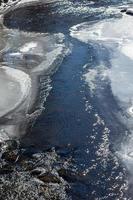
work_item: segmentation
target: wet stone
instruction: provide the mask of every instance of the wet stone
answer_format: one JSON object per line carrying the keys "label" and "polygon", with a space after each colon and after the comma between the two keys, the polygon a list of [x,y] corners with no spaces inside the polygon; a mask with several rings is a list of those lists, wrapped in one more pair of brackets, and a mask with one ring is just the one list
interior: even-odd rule
{"label": "wet stone", "polygon": [[2,159],[6,159],[4,160],[11,162],[16,162],[18,160],[19,154],[18,156],[18,151],[14,151],[16,150],[12,151],[8,151],[3,153],[2,155]]}
{"label": "wet stone", "polygon": [[7,165],[2,166],[0,169],[0,175],[8,174],[13,172],[13,167],[10,167],[12,166],[5,164]]}
{"label": "wet stone", "polygon": [[63,168],[62,168],[58,171],[59,175],[60,176],[67,181],[71,182],[75,182],[77,179],[77,175],[73,172],[70,170]]}
{"label": "wet stone", "polygon": [[120,11],[123,13],[124,13],[128,10],[125,8]]}
{"label": "wet stone", "polygon": [[21,158],[20,163],[20,164],[23,169],[23,170],[28,171],[32,171],[34,168],[34,163],[30,160],[26,160],[26,158]]}
{"label": "wet stone", "polygon": [[42,181],[46,183],[59,183],[57,184],[61,183],[61,182],[60,178],[49,172],[47,173],[46,173],[42,175],[38,176],[38,178]]}
{"label": "wet stone", "polygon": [[35,176],[41,175],[45,173],[46,173],[46,169],[40,167],[40,168],[33,169],[31,172],[32,175]]}
{"label": "wet stone", "polygon": [[19,142],[15,140],[7,140],[6,142],[5,140],[5,145],[6,149],[10,150],[14,150],[18,148],[19,146]]}
{"label": "wet stone", "polygon": [[16,142],[8,141],[8,146],[6,142],[6,148],[3,149],[0,166],[0,181],[1,179],[0,188],[1,200],[12,200],[18,195],[20,199],[27,200],[35,199],[54,200],[65,200],[69,199],[69,198],[66,192],[69,186],[67,182],[60,176],[57,170],[63,168],[64,162],[58,155],[54,149],[52,149],[47,152],[40,152],[36,153],[31,156],[23,155],[23,152],[27,151],[27,153],[29,149],[21,149],[20,145],[18,146]]}
{"label": "wet stone", "polygon": [[133,8],[130,8],[126,10],[126,14],[133,16]]}

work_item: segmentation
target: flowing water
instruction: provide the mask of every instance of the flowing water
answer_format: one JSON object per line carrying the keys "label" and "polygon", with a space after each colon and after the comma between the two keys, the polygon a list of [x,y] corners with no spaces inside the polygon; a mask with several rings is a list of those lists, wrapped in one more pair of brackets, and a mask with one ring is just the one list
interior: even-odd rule
{"label": "flowing water", "polygon": [[[133,17],[120,12],[122,6],[131,6],[132,1],[86,1],[56,1],[46,4],[29,5],[26,7],[19,7],[13,12],[8,12],[5,16],[4,21],[4,25],[11,29],[17,29],[31,33],[49,34],[52,37],[47,39],[47,47],[52,39],[63,37],[68,50],[63,59],[57,59],[56,63],[59,67],[56,72],[49,81],[45,83],[46,79],[42,77],[41,83],[47,86],[42,98],[40,91],[40,96],[45,108],[42,113],[38,118],[31,131],[26,134],[21,141],[23,148],[28,148],[32,145],[37,151],[43,151],[54,147],[60,158],[67,159],[71,158],[71,174],[67,173],[62,177],[71,185],[68,193],[71,198],[75,200],[101,200],[106,199],[111,200],[115,200],[133,199],[133,130],[133,81],[132,77],[133,55],[132,51],[133,45],[133,35],[132,31],[133,21]],[[44,103],[44,97],[48,96],[46,102]],[[11,63],[12,59],[7,61]],[[26,41],[27,34],[24,38]],[[48,61],[52,58],[53,53]],[[43,36],[41,41],[43,44]],[[62,45],[62,41],[58,42]],[[48,53],[45,57],[49,57]],[[42,51],[39,48],[38,52]],[[5,56],[5,59],[10,58]],[[21,68],[22,60],[20,63]]]}

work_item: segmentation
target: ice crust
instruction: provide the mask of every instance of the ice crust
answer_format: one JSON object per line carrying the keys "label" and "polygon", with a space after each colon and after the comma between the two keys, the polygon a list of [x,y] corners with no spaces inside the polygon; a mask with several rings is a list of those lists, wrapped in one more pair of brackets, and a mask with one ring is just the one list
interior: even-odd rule
{"label": "ice crust", "polygon": [[125,125],[130,132],[130,136],[127,137],[118,153],[119,157],[121,157],[124,162],[132,174],[133,160],[133,115],[133,33],[132,29],[133,25],[133,17],[123,14],[123,17],[119,19],[113,19],[103,20],[100,22],[94,22],[93,24],[85,23],[80,24],[73,26],[70,30],[70,35],[75,38],[85,43],[93,45],[97,50],[104,48],[108,54],[107,59],[109,66],[107,64],[103,59],[102,61],[102,56],[97,57],[100,65],[93,67],[95,68],[90,67],[84,76],[85,80],[89,87],[92,95],[99,95],[98,98],[103,95],[104,97],[106,91],[104,87],[109,84],[110,85],[111,93],[114,97],[117,103],[121,109],[122,115],[117,113],[117,116],[121,122]]}
{"label": "ice crust", "polygon": [[[6,140],[7,135],[13,137],[19,137],[25,133],[25,124],[27,124],[29,120],[33,118],[36,114],[32,115],[31,110],[32,110],[36,113],[41,113],[33,109],[33,105],[35,104],[37,98],[44,98],[39,101],[43,102],[47,95],[39,96],[39,89],[45,87],[45,79],[47,80],[55,71],[62,61],[65,56],[68,52],[68,48],[65,41],[65,36],[61,33],[54,34],[44,33],[30,33],[24,32],[17,30],[1,29],[1,39],[0,44],[2,41],[3,48],[1,51],[2,62],[0,68],[0,137],[4,139],[4,135]],[[40,77],[44,76],[44,81],[41,87]],[[21,126],[23,126],[23,130],[19,130]],[[7,45],[3,45],[3,40],[4,42]],[[42,105],[40,105],[40,109],[42,109]],[[51,89],[47,89],[48,91]],[[28,114],[30,111],[30,115]]]}
{"label": "ice crust", "polygon": [[27,98],[30,93],[31,87],[31,80],[28,74],[25,73],[19,70],[6,67],[5,68],[4,66],[0,68],[0,95],[0,117],[2,117],[6,115],[19,106]]}
{"label": "ice crust", "polygon": [[[132,76],[133,72],[133,34],[132,30],[133,24],[133,17],[125,15],[119,19],[112,19],[104,20],[100,22],[96,22],[92,24],[86,23],[79,24],[75,26],[70,29],[70,35],[75,38],[83,42],[88,43],[93,42],[99,45],[103,45],[110,53],[110,63],[111,67],[109,69],[102,61],[101,65],[94,69],[89,70],[85,76],[86,80],[93,88],[98,87],[94,84],[96,84],[97,75],[101,77],[101,81],[104,78],[109,79],[113,95],[118,98],[120,102],[125,103],[127,108],[127,112],[129,110],[131,115],[131,109],[133,101],[133,80]],[[90,80],[90,76],[94,76],[92,77],[90,82]]]}

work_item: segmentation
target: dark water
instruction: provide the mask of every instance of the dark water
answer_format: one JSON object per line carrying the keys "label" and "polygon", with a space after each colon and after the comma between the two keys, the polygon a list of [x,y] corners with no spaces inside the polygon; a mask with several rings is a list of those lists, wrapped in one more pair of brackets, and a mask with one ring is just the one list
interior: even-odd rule
{"label": "dark water", "polygon": [[[71,187],[69,193],[73,200],[81,200],[106,199],[110,200],[119,199],[132,199],[132,190],[128,185],[128,172],[116,153],[119,149],[123,140],[125,137],[125,132],[129,129],[116,117],[115,113],[120,112],[121,109],[111,92],[109,84],[104,84],[104,93],[100,92],[101,99],[94,96],[92,96],[90,90],[83,77],[89,68],[95,68],[99,63],[99,57],[108,67],[109,63],[109,54],[107,49],[91,43],[87,44],[81,42],[71,37],[69,33],[69,28],[74,25],[84,22],[103,19],[112,17],[117,18],[121,17],[118,10],[116,13],[104,12],[111,6],[117,7],[127,2],[109,1],[111,2],[97,1],[92,4],[88,1],[79,2],[81,1],[64,1],[42,6],[42,5],[30,7],[24,9],[22,8],[12,14],[8,14],[5,19],[5,25],[11,28],[20,28],[21,30],[43,32],[61,32],[65,34],[66,40],[70,42],[72,50],[70,54],[64,60],[59,69],[52,78],[52,89],[44,105],[45,109],[36,122],[31,132],[30,131],[22,141],[24,146],[29,146],[32,144],[37,149],[44,150],[48,148],[54,147],[61,157],[72,158],[72,169],[76,176],[66,176],[65,179],[70,183]],[[82,67],[87,64],[86,68]]]}

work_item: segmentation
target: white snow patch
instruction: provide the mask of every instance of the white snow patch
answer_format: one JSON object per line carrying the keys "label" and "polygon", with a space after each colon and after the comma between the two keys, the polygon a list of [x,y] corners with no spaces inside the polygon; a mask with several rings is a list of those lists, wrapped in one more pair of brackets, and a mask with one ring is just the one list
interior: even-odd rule
{"label": "white snow patch", "polygon": [[0,95],[0,117],[7,115],[9,113],[15,109],[25,101],[30,94],[31,86],[31,80],[29,76],[25,73],[17,69],[13,69],[5,66],[1,67],[0,68]]}
{"label": "white snow patch", "polygon": [[122,53],[126,55],[128,57],[133,60],[133,41],[127,41],[129,42],[125,42],[127,43],[123,45],[121,49]]}
{"label": "white snow patch", "polygon": [[123,18],[119,19],[112,19],[104,20],[100,22],[94,22],[94,24],[93,25],[88,22],[82,23],[77,25],[70,28],[70,35],[73,37],[78,39],[83,42],[88,43],[88,41],[92,40],[97,41],[113,41],[120,42],[126,39],[133,39],[133,33],[132,29],[133,25],[133,21],[131,16],[124,16]]}
{"label": "white snow patch", "polygon": [[29,51],[35,48],[36,46],[37,48],[37,43],[35,42],[29,42],[31,43],[26,43],[25,45],[20,48],[20,51],[24,53]]}

